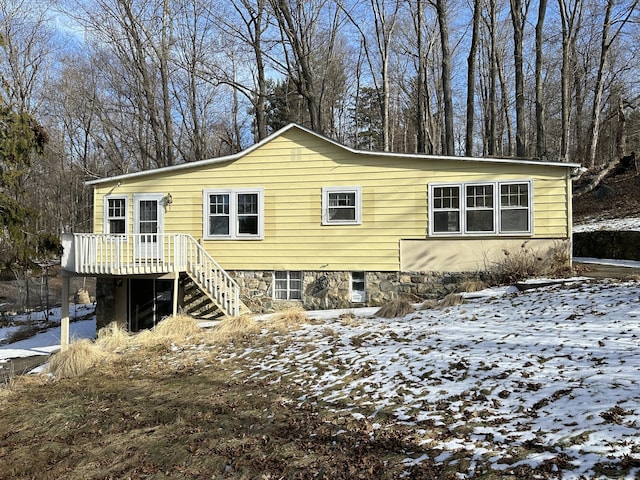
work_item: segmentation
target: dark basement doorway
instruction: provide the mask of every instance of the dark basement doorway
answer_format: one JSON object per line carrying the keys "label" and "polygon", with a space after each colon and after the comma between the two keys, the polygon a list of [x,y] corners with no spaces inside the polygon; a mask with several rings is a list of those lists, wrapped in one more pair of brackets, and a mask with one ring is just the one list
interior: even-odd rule
{"label": "dark basement doorway", "polygon": [[131,279],[129,282],[129,290],[128,294],[129,300],[129,332],[136,332],[141,330],[153,328],[159,321],[173,313],[173,280],[155,279]]}

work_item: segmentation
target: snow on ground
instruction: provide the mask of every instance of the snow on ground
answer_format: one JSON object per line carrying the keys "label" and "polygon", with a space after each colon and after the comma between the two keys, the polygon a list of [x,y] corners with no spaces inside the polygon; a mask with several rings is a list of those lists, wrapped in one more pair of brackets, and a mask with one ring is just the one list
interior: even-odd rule
{"label": "snow on ground", "polygon": [[[389,421],[411,426],[427,447],[442,451],[442,461],[459,451],[467,451],[466,456],[487,459],[497,471],[523,464],[535,466],[554,458],[563,478],[596,478],[596,464],[625,464],[634,466],[626,478],[640,478],[640,283],[594,282],[577,281],[573,284],[552,286],[525,292],[479,297],[463,305],[442,310],[420,311],[392,321],[368,316],[349,321],[327,318],[276,340],[270,351],[247,349],[242,355],[251,374],[276,384],[286,377],[307,392],[301,403],[322,399],[340,411],[379,426]],[[448,435],[434,435],[433,428],[446,428]],[[407,457],[407,464],[421,460]],[[473,461],[467,478],[473,477]]]}
{"label": "snow on ground", "polygon": [[607,219],[600,219],[596,218],[581,220],[581,223],[574,225],[572,229],[574,233],[587,232],[600,230],[615,231],[636,231],[640,230],[640,217],[629,217],[631,218]]}
{"label": "snow on ground", "polygon": [[[40,355],[45,355],[60,349],[60,327],[56,326],[39,333],[30,338],[10,344],[0,346],[0,364],[10,359]],[[95,316],[85,320],[72,321],[73,319],[90,316],[95,310],[95,305],[71,305],[70,310],[70,339],[95,338],[96,329]],[[61,308],[51,308],[47,317],[43,311],[18,316],[14,317],[15,326],[0,328],[0,341],[15,331],[21,328],[28,322],[48,321],[59,325],[61,317]]]}
{"label": "snow on ground", "polygon": [[[423,310],[392,321],[374,317],[375,309],[349,309],[357,317],[351,320],[337,318],[343,311],[310,312],[315,321],[291,333],[274,336],[268,347],[249,347],[240,353],[232,348],[219,357],[242,356],[247,373],[276,384],[285,379],[298,385],[306,394],[298,400],[301,404],[321,400],[344,415],[350,415],[373,426],[371,435],[391,422],[413,429],[413,439],[440,453],[436,461],[451,462],[461,452],[480,463],[488,462],[497,470],[507,470],[522,465],[539,466],[552,464],[557,479],[599,478],[598,465],[612,468],[630,466],[620,478],[640,478],[640,282],[579,280],[520,292],[513,288],[491,289],[467,298],[465,304],[440,310]],[[42,352],[59,345],[59,329],[17,344],[0,347],[0,358],[30,352]],[[95,331],[95,320],[71,323],[72,335],[91,338]],[[407,454],[407,466],[420,463],[424,458]],[[475,461],[470,463],[468,474],[459,478],[473,478]]]}

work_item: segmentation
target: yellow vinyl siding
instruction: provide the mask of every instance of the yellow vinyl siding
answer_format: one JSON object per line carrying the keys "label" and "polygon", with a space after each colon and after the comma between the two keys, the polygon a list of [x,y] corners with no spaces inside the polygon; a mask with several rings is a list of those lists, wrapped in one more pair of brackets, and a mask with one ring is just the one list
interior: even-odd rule
{"label": "yellow vinyl siding", "polygon": [[[203,236],[203,191],[209,189],[264,187],[264,240],[204,240],[203,245],[226,270],[323,270],[395,271],[399,269],[399,245],[401,239],[426,239],[428,230],[428,185],[433,182],[456,182],[510,180],[533,180],[534,237],[565,238],[567,233],[568,205],[565,169],[545,166],[356,154],[301,130],[291,129],[267,143],[233,161],[204,165],[130,178],[97,184],[95,188],[95,232],[102,232],[103,194],[129,194],[129,231],[133,232],[133,193],[171,193],[173,202],[164,209],[164,232],[188,233],[200,240]],[[360,186],[362,194],[362,225],[321,225],[322,187]]]}

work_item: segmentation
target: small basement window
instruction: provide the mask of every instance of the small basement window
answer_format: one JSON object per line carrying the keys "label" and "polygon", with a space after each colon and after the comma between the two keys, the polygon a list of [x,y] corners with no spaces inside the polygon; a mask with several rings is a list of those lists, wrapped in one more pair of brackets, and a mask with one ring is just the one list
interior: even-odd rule
{"label": "small basement window", "polygon": [[350,299],[352,303],[366,303],[366,290],[365,279],[366,277],[365,272],[351,272],[351,292]]}
{"label": "small basement window", "polygon": [[279,300],[302,300],[303,282],[302,271],[276,271],[274,274],[274,299]]}

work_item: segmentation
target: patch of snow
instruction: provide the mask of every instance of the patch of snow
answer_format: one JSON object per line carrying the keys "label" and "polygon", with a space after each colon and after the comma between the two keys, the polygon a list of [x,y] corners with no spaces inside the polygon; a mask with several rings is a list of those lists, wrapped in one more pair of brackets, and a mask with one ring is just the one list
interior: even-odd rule
{"label": "patch of snow", "polygon": [[[48,315],[43,312],[36,312],[15,317],[16,322],[24,322],[29,319],[36,320],[42,320],[46,318],[53,323],[58,323],[58,326],[49,329],[30,338],[6,345],[0,346],[0,362],[6,362],[10,359],[40,355],[47,355],[60,349],[61,330],[59,325],[61,318],[61,308],[51,308]],[[96,329],[95,315],[87,320],[71,321],[69,327],[71,340],[88,338],[95,339]],[[70,317],[82,317],[90,315],[95,311],[95,305],[79,305],[70,307]],[[21,327],[6,327],[0,329],[0,338],[6,338],[11,332]]]}
{"label": "patch of snow", "polygon": [[[471,453],[477,461],[491,458],[495,469],[511,470],[516,465],[538,466],[549,461],[559,472],[562,464],[571,465],[571,470],[562,471],[561,478],[596,478],[596,463],[619,464],[627,457],[640,462],[640,351],[636,340],[640,335],[640,284],[636,282],[590,281],[575,279],[568,283],[549,285],[523,292],[490,290],[462,305],[434,310],[422,310],[398,319],[358,318],[358,322],[343,322],[336,318],[303,327],[274,343],[268,351],[247,350],[243,358],[251,375],[269,381],[287,380],[299,385],[307,394],[303,402],[313,402],[316,397],[348,415],[364,414],[372,423],[382,417],[419,431],[427,421],[442,433],[422,441],[446,459],[460,449]],[[516,447],[524,457],[515,465],[510,455]],[[552,463],[561,456],[564,462]]]}
{"label": "patch of snow", "polygon": [[582,223],[574,225],[572,229],[574,233],[597,231],[601,230],[610,231],[640,231],[640,217],[628,217],[630,218],[612,219],[596,219],[598,218],[582,220]]}

